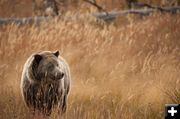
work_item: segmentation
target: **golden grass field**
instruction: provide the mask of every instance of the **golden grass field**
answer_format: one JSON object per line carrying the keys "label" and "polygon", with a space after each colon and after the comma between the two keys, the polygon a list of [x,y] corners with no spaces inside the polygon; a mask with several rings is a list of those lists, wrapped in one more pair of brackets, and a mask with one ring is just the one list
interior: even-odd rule
{"label": "golden grass field", "polygon": [[[33,53],[38,51],[47,50],[53,51],[60,50],[62,56],[66,59],[70,66],[72,77],[71,91],[69,96],[67,113],[63,115],[63,119],[164,119],[164,105],[167,103],[180,103],[180,15],[160,14],[155,14],[144,18],[136,18],[132,16],[128,16],[125,20],[118,19],[115,24],[108,24],[108,25],[98,22],[91,17],[74,20],[53,20],[48,23],[43,23],[39,26],[35,25],[18,26],[14,24],[0,27],[0,119],[32,119],[32,116],[24,104],[20,92],[20,81],[23,65],[28,57]],[[57,114],[54,113],[48,118],[53,119],[57,119]],[[36,116],[38,117],[33,117],[39,119],[43,117]],[[66,15],[73,15],[71,12]]]}

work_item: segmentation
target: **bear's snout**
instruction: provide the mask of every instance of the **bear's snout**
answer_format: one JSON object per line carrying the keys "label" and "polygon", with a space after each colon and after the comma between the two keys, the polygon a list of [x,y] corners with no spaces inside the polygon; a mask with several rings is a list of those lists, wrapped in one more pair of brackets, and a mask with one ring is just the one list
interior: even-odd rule
{"label": "bear's snout", "polygon": [[58,80],[62,79],[64,77],[64,73],[62,72],[56,72],[55,79]]}

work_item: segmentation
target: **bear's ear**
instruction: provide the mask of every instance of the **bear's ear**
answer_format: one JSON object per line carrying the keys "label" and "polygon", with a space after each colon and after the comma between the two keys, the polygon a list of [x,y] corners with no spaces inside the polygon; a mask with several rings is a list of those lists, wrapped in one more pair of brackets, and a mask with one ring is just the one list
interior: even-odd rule
{"label": "bear's ear", "polygon": [[59,51],[54,52],[56,53],[52,53],[57,57],[58,57],[60,53],[59,52]]}
{"label": "bear's ear", "polygon": [[34,59],[32,63],[32,73],[35,79],[39,79],[37,71],[39,64],[43,57],[41,55],[37,54],[35,54],[34,57]]}
{"label": "bear's ear", "polygon": [[42,56],[38,54],[37,54],[35,55],[34,56],[34,60],[38,65],[39,63],[42,59]]}

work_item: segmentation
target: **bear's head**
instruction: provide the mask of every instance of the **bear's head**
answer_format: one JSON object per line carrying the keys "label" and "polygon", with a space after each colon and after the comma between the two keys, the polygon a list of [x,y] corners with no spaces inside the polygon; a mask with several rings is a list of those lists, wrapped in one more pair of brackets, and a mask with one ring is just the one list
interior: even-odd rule
{"label": "bear's head", "polygon": [[33,55],[34,58],[33,59],[31,67],[32,67],[32,74],[34,78],[34,80],[39,81],[49,81],[47,82],[57,81],[63,79],[64,75],[63,69],[61,68],[63,68],[61,63],[59,59],[58,60],[59,52],[59,51],[54,52],[44,51],[45,52],[41,52]]}

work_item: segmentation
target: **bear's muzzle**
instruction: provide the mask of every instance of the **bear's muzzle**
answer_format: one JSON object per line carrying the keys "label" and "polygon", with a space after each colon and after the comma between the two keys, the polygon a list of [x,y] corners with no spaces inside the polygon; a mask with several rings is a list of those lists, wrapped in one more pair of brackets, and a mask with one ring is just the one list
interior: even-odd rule
{"label": "bear's muzzle", "polygon": [[56,72],[55,76],[55,80],[58,80],[63,79],[64,75],[64,73],[62,72]]}

